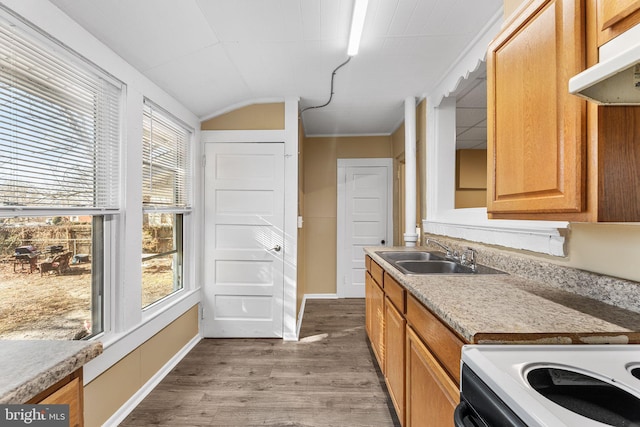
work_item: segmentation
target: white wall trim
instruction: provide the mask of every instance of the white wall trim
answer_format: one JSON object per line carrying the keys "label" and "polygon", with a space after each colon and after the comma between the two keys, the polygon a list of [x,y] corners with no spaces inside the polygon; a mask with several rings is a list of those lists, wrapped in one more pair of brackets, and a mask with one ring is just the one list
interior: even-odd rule
{"label": "white wall trim", "polygon": [[517,224],[512,227],[507,227],[496,224],[485,225],[475,224],[456,224],[448,222],[425,221],[423,223],[424,232],[472,241],[549,254],[556,256],[565,256],[565,229],[549,227],[527,227]]}
{"label": "white wall trim", "polygon": [[285,180],[284,187],[285,193],[284,220],[285,250],[283,255],[284,259],[283,329],[283,341],[294,341],[298,340],[296,320],[297,294],[297,276],[298,230],[297,226],[298,218],[298,182],[299,144],[298,137],[299,133],[298,110],[299,99],[295,97],[288,97],[285,101]]}
{"label": "white wall trim", "polygon": [[388,203],[387,204],[387,230],[386,241],[391,245],[393,241],[393,158],[373,158],[337,159],[337,160],[337,204],[336,223],[337,227],[336,266],[336,285],[338,297],[343,298],[347,296],[345,289],[343,277],[347,274],[348,267],[342,244],[346,238],[345,222],[346,216],[346,191],[345,184],[347,167],[385,167],[388,169],[387,190]]}
{"label": "white wall trim", "polygon": [[118,426],[142,401],[170,372],[202,339],[201,335],[196,335],[160,369],[129,399],[104,423],[104,426]]}
{"label": "white wall trim", "polygon": [[300,335],[300,331],[303,319],[304,313],[304,312],[306,305],[307,295],[303,295],[303,300],[302,298],[300,309],[298,313],[298,318],[296,330],[296,341],[299,340]]}

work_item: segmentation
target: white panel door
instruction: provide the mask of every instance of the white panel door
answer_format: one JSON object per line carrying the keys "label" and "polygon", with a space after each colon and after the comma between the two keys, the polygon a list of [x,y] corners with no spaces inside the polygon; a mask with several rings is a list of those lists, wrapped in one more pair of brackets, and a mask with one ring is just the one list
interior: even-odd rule
{"label": "white panel door", "polygon": [[205,180],[205,251],[203,260],[205,268],[203,332],[206,337],[282,337],[283,325],[283,268],[284,240],[283,236],[284,214],[284,143],[207,143],[205,149],[206,157]]}
{"label": "white panel door", "polygon": [[390,200],[392,164],[390,159],[346,159],[339,163],[339,190],[340,194],[338,222],[338,293],[338,297],[364,297],[365,279],[364,246],[384,246],[392,244],[392,204]]}

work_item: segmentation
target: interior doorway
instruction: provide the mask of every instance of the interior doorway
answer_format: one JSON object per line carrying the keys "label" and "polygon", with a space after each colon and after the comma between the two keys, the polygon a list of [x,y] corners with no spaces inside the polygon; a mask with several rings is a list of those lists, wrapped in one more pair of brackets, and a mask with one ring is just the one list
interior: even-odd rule
{"label": "interior doorway", "polygon": [[338,190],[337,215],[337,292],[338,298],[361,298],[365,296],[364,290],[365,264],[363,247],[368,246],[393,246],[393,213],[392,193],[393,161],[389,158],[372,158],[370,159],[338,159],[338,169],[337,186]]}
{"label": "interior doorway", "polygon": [[285,244],[284,230],[284,143],[208,143],[205,147],[207,161],[205,169],[205,237],[204,252],[205,267],[203,331],[205,337],[283,337],[284,263]]}

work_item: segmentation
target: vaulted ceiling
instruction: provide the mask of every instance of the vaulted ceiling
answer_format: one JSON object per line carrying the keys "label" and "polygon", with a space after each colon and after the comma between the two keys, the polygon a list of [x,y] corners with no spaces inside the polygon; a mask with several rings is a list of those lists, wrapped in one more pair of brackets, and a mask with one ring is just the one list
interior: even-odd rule
{"label": "vaulted ceiling", "polygon": [[[345,60],[353,0],[49,0],[203,120],[242,105],[292,96],[300,97],[300,108],[324,104],[329,98],[332,71]],[[421,97],[436,85],[485,25],[501,11],[503,0],[369,0],[360,53],[336,73],[333,99],[328,107],[306,111],[302,118],[307,135],[389,134],[403,121],[403,100],[409,96]]]}

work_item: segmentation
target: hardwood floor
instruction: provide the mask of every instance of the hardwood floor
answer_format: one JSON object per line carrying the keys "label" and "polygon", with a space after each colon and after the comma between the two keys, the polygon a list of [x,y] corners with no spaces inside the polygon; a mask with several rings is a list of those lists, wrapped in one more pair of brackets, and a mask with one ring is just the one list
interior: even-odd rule
{"label": "hardwood floor", "polygon": [[399,425],[379,371],[373,361],[364,328],[364,299],[348,299],[344,300],[307,300],[299,342],[285,342],[273,339],[206,339],[200,342],[124,421],[120,426],[307,426],[311,427],[332,426],[348,427],[365,426],[385,427]]}

